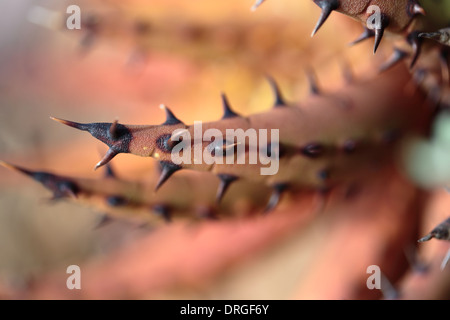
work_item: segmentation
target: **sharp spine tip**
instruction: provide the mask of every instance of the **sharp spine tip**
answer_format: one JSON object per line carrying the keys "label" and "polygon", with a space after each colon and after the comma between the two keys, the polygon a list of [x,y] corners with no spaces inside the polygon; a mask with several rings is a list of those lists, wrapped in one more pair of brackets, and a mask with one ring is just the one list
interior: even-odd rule
{"label": "sharp spine tip", "polygon": [[312,32],[311,37],[313,37],[318,31],[321,27],[326,21],[330,15],[332,11],[338,9],[340,5],[339,0],[314,0],[314,3],[319,6],[322,10],[321,14],[313,31]]}
{"label": "sharp spine tip", "polygon": [[63,197],[68,195],[74,199],[78,199],[77,193],[76,192],[72,187],[67,185],[62,185],[64,186],[61,186],[59,191]]}
{"label": "sharp spine tip", "polygon": [[183,122],[176,117],[173,113],[166,105],[162,104],[161,103],[160,108],[164,110],[166,114],[166,121],[161,125],[172,125],[183,124]]}
{"label": "sharp spine tip", "polygon": [[87,131],[88,129],[86,124],[83,124],[67,120],[61,119],[54,117],[50,117],[52,120],[68,126],[75,128],[80,130]]}
{"label": "sharp spine tip", "polygon": [[434,239],[434,234],[431,233],[422,238],[417,241],[420,243],[425,242],[431,240],[433,237]]}
{"label": "sharp spine tip", "polygon": [[219,204],[223,198],[230,185],[238,179],[239,178],[233,175],[223,174],[219,174],[218,176],[220,180],[219,188],[218,188],[216,196],[216,203]]}
{"label": "sharp spine tip", "polygon": [[106,178],[112,178],[116,179],[117,177],[116,173],[114,171],[114,169],[113,169],[111,164],[109,163],[107,163],[105,167],[106,168],[105,175]]}
{"label": "sharp spine tip", "polygon": [[275,98],[273,106],[274,108],[287,106],[288,105],[285,100],[277,83],[274,78],[268,75],[267,74],[266,78],[270,85],[274,94]]}
{"label": "sharp spine tip", "polygon": [[31,171],[15,165],[8,163],[4,161],[0,160],[0,165],[8,169],[19,172],[26,175],[33,177],[34,172]]}
{"label": "sharp spine tip", "polygon": [[110,148],[105,155],[102,160],[98,162],[94,168],[94,170],[96,170],[101,167],[109,163],[118,153],[114,149]]}
{"label": "sharp spine tip", "polygon": [[380,25],[378,25],[374,32],[375,40],[374,45],[374,49],[373,53],[375,54],[379,46],[384,35],[385,30],[389,25],[390,21],[388,16],[382,13],[380,19],[381,20]]}
{"label": "sharp spine tip", "polygon": [[171,223],[172,221],[172,216],[171,211],[169,207],[165,205],[156,205],[152,207],[153,211],[162,217],[166,223]]}
{"label": "sharp spine tip", "polygon": [[16,168],[12,165],[4,161],[0,160],[0,165],[6,168],[11,170],[15,170]]}
{"label": "sharp spine tip", "polygon": [[384,72],[390,69],[408,57],[409,55],[407,52],[402,50],[398,48],[394,48],[394,51],[392,55],[389,60],[382,64],[379,69],[380,72]]}
{"label": "sharp spine tip", "polygon": [[279,203],[281,199],[281,197],[284,191],[288,188],[288,184],[278,184],[273,187],[273,191],[268,203],[265,209],[264,208],[264,213],[266,214],[274,210]]}
{"label": "sharp spine tip", "polygon": [[159,179],[155,188],[155,191],[158,191],[161,186],[177,171],[181,169],[182,169],[182,167],[173,163],[165,161],[161,161],[160,164],[162,168],[162,171]]}
{"label": "sharp spine tip", "polygon": [[232,109],[228,99],[225,93],[221,93],[221,97],[223,108],[223,114],[222,119],[226,119],[230,118],[239,117],[239,115],[235,112]]}
{"label": "sharp spine tip", "polygon": [[365,27],[364,30],[364,32],[356,39],[350,43],[349,42],[349,46],[353,46],[362,42],[375,36],[375,31]]}
{"label": "sharp spine tip", "polygon": [[313,70],[311,69],[307,69],[306,71],[306,75],[308,80],[310,92],[313,95],[320,95],[320,90],[318,85],[316,76]]}
{"label": "sharp spine tip", "polygon": [[108,215],[107,214],[103,214],[105,215],[102,215],[98,221],[97,221],[95,226],[94,229],[99,229],[111,223],[114,219]]}
{"label": "sharp spine tip", "polygon": [[413,52],[412,60],[410,65],[410,69],[412,69],[417,61],[417,60],[421,53],[422,47],[422,41],[423,39],[419,37],[419,32],[413,31],[408,35],[407,39],[408,43],[412,46]]}
{"label": "sharp spine tip", "polygon": [[384,33],[384,28],[380,28],[382,29],[376,29],[375,32],[375,38],[373,54],[376,54],[377,51],[383,37]]}

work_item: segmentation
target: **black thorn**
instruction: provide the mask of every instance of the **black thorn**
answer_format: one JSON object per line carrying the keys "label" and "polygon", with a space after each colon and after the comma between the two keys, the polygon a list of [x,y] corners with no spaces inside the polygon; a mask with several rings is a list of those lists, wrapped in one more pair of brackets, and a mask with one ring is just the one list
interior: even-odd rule
{"label": "black thorn", "polygon": [[157,184],[155,188],[155,191],[157,191],[174,173],[179,170],[183,168],[182,167],[171,162],[165,161],[161,161],[160,163],[161,169],[162,167],[161,175]]}
{"label": "black thorn", "polygon": [[312,36],[314,36],[320,28],[326,21],[331,13],[333,11],[338,9],[340,5],[340,1],[338,0],[314,0],[314,3],[319,6],[322,10],[321,15],[311,35]]}
{"label": "black thorn", "polygon": [[106,200],[108,205],[112,207],[120,207],[124,206],[128,204],[128,200],[123,197],[119,196],[108,196]]}
{"label": "black thorn", "polygon": [[318,95],[320,94],[320,90],[318,85],[316,76],[313,70],[307,69],[306,72],[307,77],[309,85],[310,90],[310,94],[314,95]]}
{"label": "black thorn", "polygon": [[101,216],[99,220],[96,224],[94,229],[98,229],[103,227],[111,223],[111,222],[115,220],[109,216],[110,215],[105,214]]}
{"label": "black thorn", "polygon": [[166,116],[166,121],[161,125],[172,125],[183,124],[183,122],[176,117],[173,113],[167,106],[163,105],[160,106],[160,107],[165,110]]}
{"label": "black thorn", "polygon": [[425,242],[431,240],[433,237],[434,239],[434,234],[431,233],[422,238],[417,241],[419,242]]}
{"label": "black thorn", "polygon": [[75,128],[79,130],[85,131],[89,131],[91,124],[84,124],[66,120],[61,119],[53,117],[50,117],[50,119],[71,127]]}
{"label": "black thorn", "polygon": [[267,80],[269,83],[274,94],[275,98],[273,106],[274,108],[287,106],[287,104],[280,90],[278,85],[274,79],[270,76],[266,76]]}
{"label": "black thorn", "polygon": [[413,32],[412,32],[408,35],[407,40],[410,44],[412,47],[413,51],[413,55],[411,63],[410,68],[413,68],[421,52],[422,46],[422,38],[419,38],[419,32],[415,31]]}
{"label": "black thorn", "polygon": [[311,158],[315,158],[319,157],[323,154],[325,150],[324,146],[318,143],[313,143],[315,142],[307,144],[305,147],[302,148],[301,153],[306,156]]}
{"label": "black thorn", "polygon": [[375,32],[375,37],[374,48],[373,53],[375,54],[378,48],[384,34],[384,29],[382,28],[380,29],[376,29]]}
{"label": "black thorn", "polygon": [[168,223],[172,222],[171,211],[169,207],[165,205],[155,205],[154,207],[153,205],[153,210],[159,215]]}
{"label": "black thorn", "polygon": [[380,66],[379,70],[380,72],[384,72],[392,68],[405,59],[410,55],[407,52],[402,50],[398,48],[394,48],[394,51],[390,58],[384,63]]}
{"label": "black thorn", "polygon": [[0,160],[0,165],[12,170],[17,171],[26,175],[30,177],[36,181],[41,183],[45,187],[53,192],[52,200],[57,200],[69,197],[76,198],[80,190],[76,183],[67,178],[46,172],[40,171],[34,171],[28,170],[24,168],[1,161]]}
{"label": "black thorn", "polygon": [[239,178],[235,176],[227,174],[219,174],[218,176],[220,180],[219,188],[218,188],[216,196],[216,203],[219,204],[223,198],[223,197],[231,184]]}
{"label": "black thorn", "polygon": [[68,181],[61,181],[57,183],[57,189],[54,193],[54,197],[57,198],[63,198],[69,196],[75,199],[77,199],[79,190],[75,183]]}
{"label": "black thorn", "polygon": [[264,213],[268,213],[274,210],[275,208],[279,203],[282,195],[284,191],[288,188],[288,184],[278,184],[273,187],[273,191],[268,203],[264,211]]}
{"label": "black thorn", "polygon": [[389,23],[389,19],[385,14],[381,14],[380,20],[381,20],[379,28],[376,28],[375,31],[375,37],[374,48],[373,53],[375,54],[380,44],[384,34],[385,29],[388,27]]}
{"label": "black thorn", "polygon": [[110,148],[107,152],[102,160],[97,163],[94,169],[95,170],[104,165],[108,164],[118,153],[114,149]]}
{"label": "black thorn", "polygon": [[104,178],[115,178],[113,179],[117,178],[117,176],[110,163],[108,163],[105,168],[106,168],[104,176],[106,177]]}
{"label": "black thorn", "polygon": [[433,238],[435,238],[439,240],[445,240],[450,241],[450,218],[448,218],[436,227],[426,236],[419,240],[417,241],[420,242],[424,242],[429,240]]}
{"label": "black thorn", "polygon": [[230,118],[239,117],[239,115],[233,111],[228,100],[227,96],[223,93],[222,92],[221,96],[223,108],[223,114],[222,119],[226,119]]}
{"label": "black thorn", "polygon": [[273,145],[271,141],[267,145],[266,152],[268,157],[272,157],[275,156],[279,159],[285,156],[286,154],[287,153],[291,151],[290,147],[280,143],[279,142]]}
{"label": "black thorn", "polygon": [[362,42],[375,36],[375,31],[367,28],[365,26],[363,33],[356,39],[353,42],[349,43],[349,46],[353,46]]}

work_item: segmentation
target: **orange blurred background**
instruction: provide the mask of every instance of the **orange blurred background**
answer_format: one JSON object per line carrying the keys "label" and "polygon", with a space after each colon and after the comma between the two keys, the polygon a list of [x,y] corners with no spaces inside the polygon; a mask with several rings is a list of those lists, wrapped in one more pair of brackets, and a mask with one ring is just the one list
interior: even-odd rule
{"label": "orange blurred background", "polygon": [[[129,124],[157,124],[163,122],[164,115],[158,107],[162,103],[168,105],[179,118],[188,123],[198,120],[209,121],[221,116],[220,92],[226,92],[235,110],[243,114],[249,114],[269,108],[273,97],[264,75],[269,74],[279,81],[288,100],[299,101],[309,91],[303,70],[312,67],[317,72],[321,86],[328,89],[341,84],[341,63],[346,60],[358,75],[370,69],[370,64],[382,58],[371,56],[371,43],[352,48],[346,45],[362,31],[359,25],[336,13],[312,40],[309,36],[321,11],[310,1],[267,1],[255,12],[251,12],[252,1],[168,0],[98,1],[59,1],[3,0],[0,4],[0,24],[0,159],[32,169],[41,169],[61,174],[98,178],[103,172],[93,172],[94,165],[105,151],[103,146],[86,134],[66,128],[50,120],[51,116],[82,122],[109,122],[116,119]],[[94,230],[97,212],[68,203],[48,204],[49,193],[39,185],[13,172],[0,167],[0,280],[13,287],[24,286],[30,280],[73,263],[80,264],[94,256],[105,254],[120,244],[131,242],[143,232],[127,225],[112,226],[105,230]],[[121,154],[113,161],[119,176],[131,179],[140,178],[154,166],[154,161]],[[83,22],[81,30],[66,30],[67,5],[80,5]],[[87,27],[93,16],[98,23],[94,32]],[[290,295],[278,294],[282,299]]]}

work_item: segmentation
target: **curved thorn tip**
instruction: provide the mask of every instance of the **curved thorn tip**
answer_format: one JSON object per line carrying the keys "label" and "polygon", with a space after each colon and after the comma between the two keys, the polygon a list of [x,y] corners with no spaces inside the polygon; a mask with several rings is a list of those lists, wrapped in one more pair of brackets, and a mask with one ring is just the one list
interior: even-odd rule
{"label": "curved thorn tip", "polygon": [[71,121],[58,118],[54,117],[51,116],[50,119],[65,125],[81,130],[85,131],[86,129],[85,125],[83,124]]}
{"label": "curved thorn tip", "polygon": [[432,233],[429,234],[422,238],[418,240],[419,243],[428,241],[432,239],[433,237],[434,239],[434,234],[430,234]]}

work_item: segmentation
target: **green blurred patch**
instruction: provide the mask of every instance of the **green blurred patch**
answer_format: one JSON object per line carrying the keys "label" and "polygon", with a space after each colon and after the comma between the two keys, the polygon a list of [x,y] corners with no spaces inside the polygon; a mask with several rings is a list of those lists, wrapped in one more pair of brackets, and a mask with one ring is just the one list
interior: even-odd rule
{"label": "green blurred patch", "polygon": [[450,185],[450,112],[442,112],[437,118],[433,127],[433,133],[431,141],[419,138],[412,139],[407,145],[404,151],[405,166],[409,177],[421,186],[426,188],[441,187],[446,187]]}

